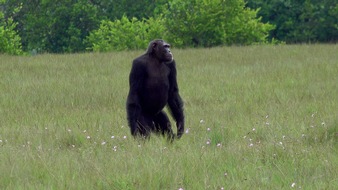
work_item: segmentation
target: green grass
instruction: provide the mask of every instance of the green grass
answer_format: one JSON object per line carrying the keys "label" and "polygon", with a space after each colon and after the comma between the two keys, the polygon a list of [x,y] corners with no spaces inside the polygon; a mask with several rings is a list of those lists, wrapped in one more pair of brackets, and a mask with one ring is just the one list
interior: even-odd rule
{"label": "green grass", "polygon": [[132,59],[144,52],[138,51],[98,54],[42,55],[31,57],[0,56],[0,189],[180,189],[293,189],[335,189],[338,185],[338,45],[286,45],[275,46],[223,47],[222,48],[173,50],[177,64],[180,92],[185,104],[186,126],[189,131],[179,140],[169,145],[164,138],[154,136],[147,142],[134,140],[130,135],[126,120],[125,103],[128,90],[128,78]]}

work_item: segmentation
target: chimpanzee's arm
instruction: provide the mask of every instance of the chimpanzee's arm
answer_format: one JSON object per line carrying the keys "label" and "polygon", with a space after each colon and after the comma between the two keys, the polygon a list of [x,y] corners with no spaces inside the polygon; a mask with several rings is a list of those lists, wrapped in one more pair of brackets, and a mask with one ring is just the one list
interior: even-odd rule
{"label": "chimpanzee's arm", "polygon": [[183,102],[179,94],[179,91],[177,81],[177,74],[175,61],[171,62],[173,63],[168,63],[168,65],[171,71],[169,77],[169,81],[170,85],[169,94],[168,105],[171,112],[173,116],[176,121],[177,131],[177,135],[179,139],[183,134],[184,132],[184,119]]}
{"label": "chimpanzee's arm", "polygon": [[144,65],[140,62],[134,59],[131,71],[129,77],[129,83],[130,89],[127,100],[127,106],[126,104],[127,110],[127,116],[128,122],[131,132],[133,136],[137,135],[137,120],[139,117],[141,113],[141,109],[140,100],[139,96],[141,91],[142,91],[144,78],[145,74],[145,70]]}

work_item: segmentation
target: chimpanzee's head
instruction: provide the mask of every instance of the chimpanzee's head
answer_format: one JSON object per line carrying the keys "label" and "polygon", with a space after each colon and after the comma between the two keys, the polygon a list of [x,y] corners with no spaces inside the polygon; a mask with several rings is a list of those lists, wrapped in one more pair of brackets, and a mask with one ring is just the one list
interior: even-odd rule
{"label": "chimpanzee's head", "polygon": [[170,50],[170,44],[167,43],[163,40],[162,40],[158,39],[160,40],[155,40],[151,41],[149,45],[147,50],[147,54],[148,54],[157,58],[158,60],[166,62],[170,62],[173,61],[173,55]]}

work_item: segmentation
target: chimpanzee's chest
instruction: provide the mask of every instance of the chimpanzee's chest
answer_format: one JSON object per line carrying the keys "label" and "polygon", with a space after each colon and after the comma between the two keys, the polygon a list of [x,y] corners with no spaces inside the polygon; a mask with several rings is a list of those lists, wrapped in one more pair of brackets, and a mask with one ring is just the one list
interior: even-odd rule
{"label": "chimpanzee's chest", "polygon": [[[152,92],[156,92],[155,90],[161,90],[163,94],[163,91],[168,91],[169,87],[169,79],[170,69],[164,64],[160,64],[162,65],[151,65],[148,67],[147,74],[145,82],[146,82],[145,87],[152,90]],[[157,92],[157,93],[161,93],[159,92]]]}
{"label": "chimpanzee's chest", "polygon": [[162,110],[167,103],[168,102],[169,94],[170,83],[169,80],[170,70],[167,66],[163,64],[162,66],[157,65],[155,66],[149,66],[147,72],[147,74],[144,81],[142,93],[140,94],[141,98],[141,104],[144,109],[145,112],[149,112],[151,114],[155,114]]}

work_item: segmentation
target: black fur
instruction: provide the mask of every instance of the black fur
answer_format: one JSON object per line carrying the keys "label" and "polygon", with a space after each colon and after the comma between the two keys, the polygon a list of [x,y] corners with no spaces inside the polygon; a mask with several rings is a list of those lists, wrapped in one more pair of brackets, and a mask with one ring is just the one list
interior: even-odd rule
{"label": "black fur", "polygon": [[126,105],[128,122],[132,135],[135,136],[148,137],[151,132],[159,133],[167,136],[172,139],[174,136],[168,116],[162,109],[167,105],[172,115],[176,122],[177,130],[177,137],[180,138],[184,131],[184,121],[183,102],[179,94],[179,91],[176,76],[177,75],[175,62],[172,54],[170,50],[170,45],[162,40],[153,40],[149,45],[146,53],[133,60],[133,62],[129,78],[130,91],[129,92]]}

